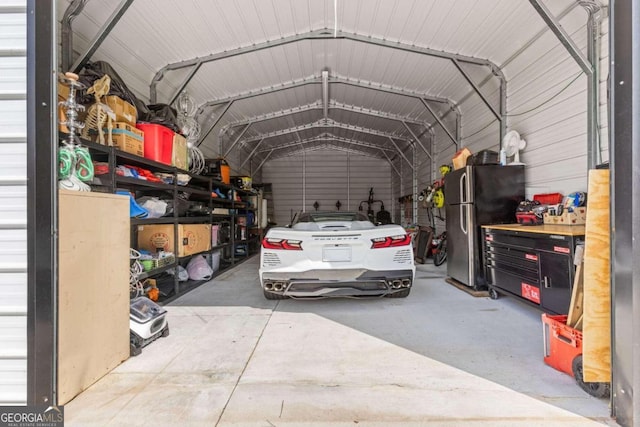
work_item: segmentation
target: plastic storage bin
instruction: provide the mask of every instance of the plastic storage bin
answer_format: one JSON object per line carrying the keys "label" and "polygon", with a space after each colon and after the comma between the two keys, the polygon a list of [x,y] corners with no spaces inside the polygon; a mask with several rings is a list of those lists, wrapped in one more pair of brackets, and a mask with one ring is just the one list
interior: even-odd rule
{"label": "plastic storage bin", "polygon": [[221,171],[221,178],[222,182],[226,184],[230,184],[230,166],[225,162],[223,163],[222,163],[220,167]]}
{"label": "plastic storage bin", "polygon": [[148,159],[163,163],[171,166],[173,159],[173,140],[175,133],[170,129],[162,125],[149,123],[139,123],[135,126],[144,132],[144,157]]}
{"label": "plastic storage bin", "polygon": [[549,193],[545,194],[536,194],[533,196],[533,200],[536,201],[540,202],[540,204],[546,204],[550,205],[557,204],[561,203],[563,199],[563,195],[560,193]]}
{"label": "plastic storage bin", "polygon": [[546,314],[542,314],[544,341],[544,362],[550,366],[573,377],[579,387],[592,396],[599,398],[610,396],[610,384],[607,382],[584,382],[583,372],[582,351],[582,332],[565,324],[568,316],[564,315],[553,316]]}
{"label": "plastic storage bin", "polygon": [[572,365],[575,358],[582,354],[582,332],[566,325],[567,315],[552,316],[545,313],[542,317],[544,328],[544,362],[554,368],[569,375],[574,376]]}
{"label": "plastic storage bin", "polygon": [[212,247],[215,246],[217,246],[219,241],[218,236],[219,228],[220,228],[218,224],[212,224],[211,227],[212,237],[211,235],[212,241]]}
{"label": "plastic storage bin", "polygon": [[211,267],[214,273],[218,271],[220,266],[220,261],[221,255],[220,251],[215,251],[211,253]]}

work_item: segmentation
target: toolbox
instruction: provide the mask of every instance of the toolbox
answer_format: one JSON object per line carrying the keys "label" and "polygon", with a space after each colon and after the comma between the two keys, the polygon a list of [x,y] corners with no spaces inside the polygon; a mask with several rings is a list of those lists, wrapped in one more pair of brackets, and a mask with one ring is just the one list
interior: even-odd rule
{"label": "toolbox", "polygon": [[500,164],[499,161],[499,156],[498,152],[490,150],[482,150],[478,152],[473,154],[467,157],[466,164],[468,166],[496,165]]}

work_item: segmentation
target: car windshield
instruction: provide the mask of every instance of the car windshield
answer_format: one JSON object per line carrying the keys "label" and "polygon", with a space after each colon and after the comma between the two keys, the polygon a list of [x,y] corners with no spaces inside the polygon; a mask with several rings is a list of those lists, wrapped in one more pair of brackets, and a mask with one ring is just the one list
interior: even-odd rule
{"label": "car windshield", "polygon": [[358,212],[313,212],[309,213],[302,213],[296,222],[312,222],[343,221],[369,221],[365,215]]}

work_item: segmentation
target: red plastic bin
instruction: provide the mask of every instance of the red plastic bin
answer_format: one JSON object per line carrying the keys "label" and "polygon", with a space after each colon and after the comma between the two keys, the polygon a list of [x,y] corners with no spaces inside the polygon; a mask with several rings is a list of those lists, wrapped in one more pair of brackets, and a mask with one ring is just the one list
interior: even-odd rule
{"label": "red plastic bin", "polygon": [[566,325],[567,315],[561,315],[553,316],[545,313],[542,318],[544,329],[544,362],[550,366],[573,377],[574,375],[572,367],[573,360],[578,356],[582,354],[582,332]]}
{"label": "red plastic bin", "polygon": [[144,157],[148,159],[170,165],[172,164],[173,140],[175,133],[170,129],[162,125],[149,123],[137,123],[136,127],[144,132]]}
{"label": "red plastic bin", "polygon": [[541,203],[539,204],[543,204],[552,205],[562,203],[563,197],[562,193],[549,193],[545,194],[535,194],[532,199]]}

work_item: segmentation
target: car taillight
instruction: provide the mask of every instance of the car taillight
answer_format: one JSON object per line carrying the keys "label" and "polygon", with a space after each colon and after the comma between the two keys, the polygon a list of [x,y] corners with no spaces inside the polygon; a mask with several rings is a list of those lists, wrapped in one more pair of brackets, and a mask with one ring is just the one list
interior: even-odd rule
{"label": "car taillight", "polygon": [[298,240],[279,239],[271,238],[265,238],[262,242],[262,246],[267,249],[288,250],[303,250],[301,245],[302,241]]}
{"label": "car taillight", "polygon": [[411,242],[411,236],[407,234],[404,235],[390,236],[371,239],[372,241],[372,249],[379,248],[383,248],[403,246],[409,245]]}

